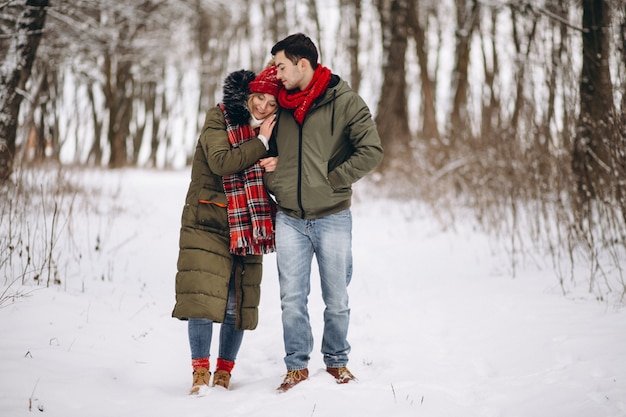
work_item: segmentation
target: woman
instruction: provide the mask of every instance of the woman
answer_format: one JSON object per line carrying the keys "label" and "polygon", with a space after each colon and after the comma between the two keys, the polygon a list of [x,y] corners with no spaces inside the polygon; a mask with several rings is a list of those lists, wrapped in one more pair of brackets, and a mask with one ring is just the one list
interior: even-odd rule
{"label": "woman", "polygon": [[228,389],[232,370],[242,341],[243,331],[256,329],[262,272],[262,254],[274,251],[273,217],[276,209],[262,184],[263,169],[258,161],[265,156],[275,121],[275,112],[278,108],[276,98],[282,85],[276,80],[276,67],[270,66],[257,76],[251,71],[242,70],[229,74],[224,82],[222,103],[208,111],[196,148],[192,165],[191,180],[183,211],[179,245],[178,272],[176,276],[176,302],[172,316],[187,321],[193,372],[193,383],[189,394],[196,394],[208,386],[211,374],[209,360],[214,321],[220,324],[219,354],[212,385]]}

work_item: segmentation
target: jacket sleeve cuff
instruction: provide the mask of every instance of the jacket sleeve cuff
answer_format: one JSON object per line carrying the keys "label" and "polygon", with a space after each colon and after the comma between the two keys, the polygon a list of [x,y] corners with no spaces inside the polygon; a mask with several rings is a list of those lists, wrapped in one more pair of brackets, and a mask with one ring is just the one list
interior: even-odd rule
{"label": "jacket sleeve cuff", "polygon": [[264,144],[266,150],[269,150],[269,144],[268,140],[264,135],[260,134],[256,137]]}

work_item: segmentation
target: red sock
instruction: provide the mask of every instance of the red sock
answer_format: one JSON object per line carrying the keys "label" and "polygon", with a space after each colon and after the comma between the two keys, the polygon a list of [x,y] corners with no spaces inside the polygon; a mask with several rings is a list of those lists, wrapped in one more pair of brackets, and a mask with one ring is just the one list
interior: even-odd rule
{"label": "red sock", "polygon": [[206,358],[202,358],[192,359],[192,366],[193,370],[195,370],[200,367],[204,368],[208,370],[209,368],[209,359],[208,357]]}
{"label": "red sock", "polygon": [[217,359],[216,371],[218,370],[222,370],[227,372],[230,374],[235,364],[235,362],[226,360],[221,358]]}

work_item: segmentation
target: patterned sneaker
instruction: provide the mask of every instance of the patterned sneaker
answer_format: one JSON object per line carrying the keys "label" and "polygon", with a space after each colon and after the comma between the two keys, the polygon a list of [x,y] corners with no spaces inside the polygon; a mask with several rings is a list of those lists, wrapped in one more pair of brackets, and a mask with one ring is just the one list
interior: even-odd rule
{"label": "patterned sneaker", "polygon": [[333,376],[338,384],[343,384],[347,383],[351,381],[357,381],[357,378],[345,367],[327,367],[326,371]]}
{"label": "patterned sneaker", "polygon": [[228,389],[231,376],[231,374],[224,370],[217,370],[214,375],[213,382],[213,386],[219,386]]}
{"label": "patterned sneaker", "polygon": [[201,388],[208,387],[211,374],[206,368],[200,367],[194,370],[193,375],[193,382],[192,387],[189,394],[198,394]]}
{"label": "patterned sneaker", "polygon": [[281,385],[276,389],[280,392],[285,392],[292,388],[299,383],[307,379],[309,374],[307,368],[299,370],[291,370],[287,372]]}

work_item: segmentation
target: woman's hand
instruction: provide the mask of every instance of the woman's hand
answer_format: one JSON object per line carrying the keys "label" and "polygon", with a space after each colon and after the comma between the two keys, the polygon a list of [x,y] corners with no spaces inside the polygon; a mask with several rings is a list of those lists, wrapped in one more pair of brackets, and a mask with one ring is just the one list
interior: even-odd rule
{"label": "woman's hand", "polygon": [[269,157],[267,158],[263,158],[259,160],[261,167],[263,167],[266,172],[273,172],[275,169],[277,165],[278,159],[278,157]]}
{"label": "woman's hand", "polygon": [[259,134],[264,136],[269,140],[271,136],[273,129],[275,125],[276,114],[274,113],[266,118],[262,123],[260,126]]}

